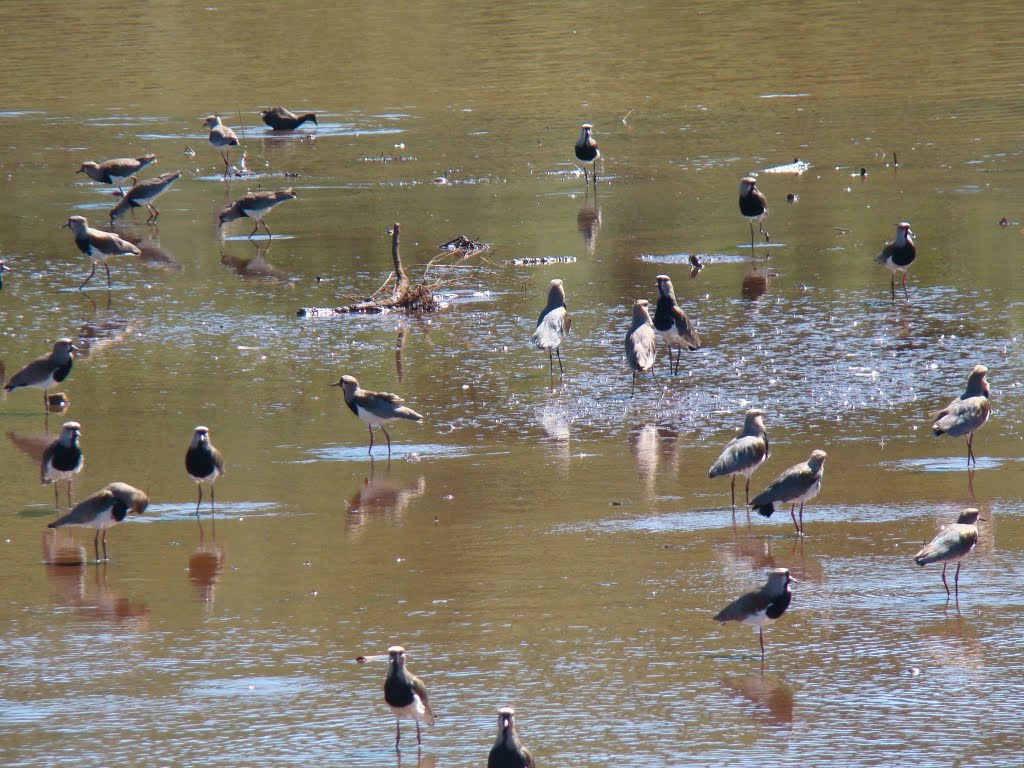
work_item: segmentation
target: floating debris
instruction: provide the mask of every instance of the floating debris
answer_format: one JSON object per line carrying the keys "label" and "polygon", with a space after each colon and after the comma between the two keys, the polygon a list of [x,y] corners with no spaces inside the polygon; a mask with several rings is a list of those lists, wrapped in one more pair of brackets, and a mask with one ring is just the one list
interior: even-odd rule
{"label": "floating debris", "polygon": [[378,163],[405,162],[415,160],[415,156],[387,156],[383,153],[378,157],[364,157],[359,159],[360,162],[367,163]]}
{"label": "floating debris", "polygon": [[562,256],[560,257],[525,257],[513,259],[504,263],[514,266],[541,266],[559,264],[573,264],[577,261],[576,257],[570,256]]}
{"label": "floating debris", "polygon": [[794,203],[799,202],[800,198],[799,194],[793,193],[788,193],[786,196],[786,201],[789,203]]}
{"label": "floating debris", "polygon": [[781,174],[793,174],[798,175],[802,174],[813,167],[809,162],[803,161],[796,158],[792,163],[764,169],[762,173]]}

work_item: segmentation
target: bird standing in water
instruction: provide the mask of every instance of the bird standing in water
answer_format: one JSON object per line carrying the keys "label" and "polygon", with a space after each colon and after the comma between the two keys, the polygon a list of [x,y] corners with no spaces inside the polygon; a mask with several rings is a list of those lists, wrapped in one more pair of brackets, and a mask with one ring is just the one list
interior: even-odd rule
{"label": "bird standing in water", "polygon": [[97,260],[103,263],[106,273],[109,290],[111,286],[111,279],[107,256],[127,254],[138,256],[142,254],[141,250],[132,243],[111,232],[107,232],[90,227],[86,218],[82,216],[75,215],[70,217],[62,227],[71,229],[77,246],[83,254],[90,257],[92,261],[92,268],[90,273],[80,285],[79,291],[95,276]]}
{"label": "bird standing in water", "polygon": [[228,222],[246,217],[251,218],[255,222],[253,231],[249,235],[250,240],[258,231],[261,222],[268,233],[268,238],[272,240],[272,233],[264,220],[264,216],[280,203],[296,198],[294,189],[290,187],[277,191],[250,192],[227,206],[219,213],[219,228]]}
{"label": "bird standing in water", "polygon": [[48,403],[48,389],[65,380],[71,371],[74,361],[74,352],[79,351],[70,338],[61,338],[55,342],[50,353],[34,360],[15,373],[5,385],[4,390],[9,392],[22,387],[42,389],[44,393],[44,409]]}
{"label": "bird standing in water", "polygon": [[790,605],[792,597],[790,584],[795,582],[787,568],[776,568],[769,572],[767,583],[759,589],[746,593],[721,610],[713,619],[719,622],[738,621],[752,626],[759,634],[762,660],[765,655],[763,632],[764,626],[781,617]]}
{"label": "bird standing in water", "polygon": [[967,508],[961,513],[955,523],[947,526],[928,544],[921,549],[914,557],[915,563],[920,566],[938,562],[943,563],[942,580],[947,593],[947,603],[950,596],[946,575],[946,567],[951,562],[957,562],[955,577],[955,594],[958,603],[958,580],[962,560],[975,548],[978,538],[978,529],[977,524],[980,514],[979,509]]}
{"label": "bird standing in water", "polygon": [[116,219],[132,208],[146,206],[149,213],[146,224],[154,223],[159,215],[159,211],[151,202],[180,178],[182,172],[169,172],[133,185],[114,206],[109,213],[111,226]]}
{"label": "bird standing in water", "polygon": [[953,437],[967,434],[968,468],[973,460],[976,467],[976,459],[973,452],[973,433],[987,422],[991,412],[989,384],[986,379],[987,367],[983,365],[977,365],[972,370],[964,393],[936,415],[932,428],[933,434],[937,436],[947,434]]}
{"label": "bird standing in water", "polygon": [[40,480],[43,485],[54,483],[55,505],[59,513],[59,504],[58,483],[63,480],[67,483],[68,510],[72,505],[72,483],[75,475],[80,472],[84,464],[84,456],[79,444],[81,429],[79,422],[66,422],[56,439],[47,446],[42,456],[40,468]]}
{"label": "bird standing in water", "polygon": [[534,333],[531,338],[532,343],[538,348],[549,352],[549,373],[553,377],[553,354],[557,355],[560,368],[560,375],[564,375],[560,354],[560,346],[571,329],[571,319],[566,308],[564,287],[562,279],[553,279],[550,283],[546,306],[539,315]]}
{"label": "bird standing in water", "polygon": [[[790,504],[792,517],[798,535],[803,536],[802,514],[804,503],[816,497],[820,490],[823,473],[823,467],[827,454],[821,450],[814,450],[807,461],[790,467],[777,477],[768,487],[749,502],[749,506],[762,516],[769,517],[774,513],[776,503]],[[796,504],[800,504],[799,524],[795,512]]]}
{"label": "bird standing in water", "polygon": [[[670,364],[670,375],[678,374],[683,349],[694,351],[701,347],[700,338],[686,313],[679,307],[671,280],[667,275],[658,275],[656,280],[658,296],[653,323],[655,329],[668,347]],[[678,350],[674,365],[672,358],[672,349]]]}
{"label": "bird standing in water", "polygon": [[208,137],[209,143],[220,152],[225,165],[224,176],[228,174],[230,167],[228,156],[229,147],[237,146],[239,142],[235,133],[232,129],[223,124],[220,115],[212,115],[204,118],[203,125],[210,129]]}
{"label": "bird standing in water", "polygon": [[769,234],[763,230],[763,220],[768,214],[767,199],[756,186],[757,180],[753,177],[748,176],[741,179],[739,190],[739,211],[748,221],[750,227],[751,245],[751,254],[753,255],[754,240],[753,225],[755,221],[759,224],[759,232],[765,236],[765,241],[770,242]]}
{"label": "bird standing in water", "polygon": [[654,366],[656,358],[656,334],[653,323],[648,311],[649,303],[646,299],[639,299],[634,302],[632,314],[632,324],[625,337],[625,353],[632,372],[631,399],[635,393],[636,373],[651,372],[660,389],[660,383],[654,370]]}
{"label": "bird standing in water", "polygon": [[368,452],[372,455],[374,440],[372,427],[378,424],[387,438],[389,460],[391,455],[391,443],[389,434],[384,426],[388,422],[404,419],[418,422],[423,420],[423,416],[402,404],[404,400],[394,393],[375,392],[361,389],[358,382],[354,377],[346,375],[330,386],[341,386],[346,404],[353,413],[368,426],[370,441]]}
{"label": "bird standing in water", "polygon": [[[598,146],[598,142],[592,136],[593,126],[588,123],[584,123],[581,127],[579,136],[575,144],[574,152],[577,159],[584,163],[592,163],[593,175],[593,182],[596,188],[597,179],[596,163],[600,156],[600,152]],[[589,183],[587,171],[584,166],[585,179],[585,183]]]}
{"label": "bird standing in water", "polygon": [[400,723],[402,719],[412,719],[416,722],[417,734],[417,745],[421,743],[420,722],[425,723],[430,726],[434,726],[434,716],[430,707],[426,690],[422,681],[407,670],[405,664],[405,649],[400,646],[393,646],[388,649],[389,665],[384,685],[384,693],[385,701],[396,719],[396,731],[395,750],[399,752],[400,732]]}
{"label": "bird standing in water", "polygon": [[752,474],[770,455],[770,446],[763,420],[763,411],[756,409],[749,409],[746,414],[742,431],[729,442],[721,454],[711,467],[708,474],[709,479],[726,474],[731,475],[732,507],[735,511],[735,482],[737,473],[746,477],[745,500],[749,506],[749,485]]}
{"label": "bird standing in water", "polygon": [[317,116],[311,112],[296,114],[280,105],[260,111],[260,117],[267,126],[276,131],[284,131],[295,130],[308,121],[318,125]]}
{"label": "bird standing in water", "polygon": [[83,173],[93,180],[98,182],[117,186],[119,192],[123,192],[121,186],[124,181],[131,179],[133,185],[137,183],[137,175],[143,168],[157,161],[157,157],[154,153],[133,158],[117,158],[98,163],[91,161],[84,162],[76,173]]}
{"label": "bird standing in water", "polygon": [[[114,482],[88,497],[78,504],[67,514],[47,526],[51,529],[66,526],[74,526],[94,528],[96,532],[94,539],[94,551],[97,562],[107,561],[106,538],[108,529],[123,521],[129,513],[141,515],[148,506],[149,500],[146,493],[125,483]],[[101,561],[99,554],[101,535],[103,556]]]}
{"label": "bird standing in water", "polygon": [[908,298],[907,285],[907,270],[916,257],[916,247],[913,239],[914,235],[908,222],[902,222],[897,225],[895,241],[886,244],[880,254],[876,257],[876,261],[891,271],[891,295],[893,303],[895,302],[895,276],[897,272],[902,273],[902,285],[906,298]]}
{"label": "bird standing in water", "polygon": [[209,429],[204,426],[197,426],[185,457],[185,466],[188,473],[197,484],[198,496],[195,513],[198,517],[203,494],[202,487],[203,483],[207,483],[210,488],[211,514],[215,513],[215,507],[214,484],[218,477],[224,474],[224,462],[221,453],[212,444],[209,437]]}

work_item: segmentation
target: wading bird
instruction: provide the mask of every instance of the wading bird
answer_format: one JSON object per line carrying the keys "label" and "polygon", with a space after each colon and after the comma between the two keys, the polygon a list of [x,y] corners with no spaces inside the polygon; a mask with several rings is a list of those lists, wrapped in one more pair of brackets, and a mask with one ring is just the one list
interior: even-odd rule
{"label": "wading bird", "polygon": [[[820,490],[823,473],[823,467],[827,454],[821,450],[814,450],[807,461],[792,466],[779,475],[768,487],[748,503],[761,516],[769,517],[774,513],[776,503],[791,504],[791,515],[798,534],[802,536],[804,532],[802,518],[804,503],[816,497]],[[795,506],[800,504],[799,523],[795,514]]]}
{"label": "wading bird", "polygon": [[916,247],[913,239],[914,235],[908,222],[902,222],[896,225],[896,236],[894,242],[886,243],[881,252],[876,258],[877,262],[891,271],[891,293],[892,301],[895,302],[895,276],[898,271],[902,274],[902,285],[906,298],[908,298],[907,285],[907,270],[916,257]]}
{"label": "wading bird", "polygon": [[[679,307],[671,280],[667,275],[658,275],[656,279],[658,297],[653,320],[654,328],[668,348],[670,364],[670,375],[678,374],[683,350],[694,351],[701,347],[700,338],[685,312]],[[677,351],[676,359],[673,364],[672,349]]]}
{"label": "wading bird", "polygon": [[181,171],[166,173],[136,184],[129,189],[109,212],[111,226],[116,219],[132,208],[144,206],[148,209],[149,215],[146,224],[154,223],[159,215],[159,210],[151,203],[181,177]]}
{"label": "wading bird", "polygon": [[759,224],[759,233],[764,234],[766,243],[770,241],[769,234],[762,228],[763,220],[768,214],[767,200],[756,186],[756,178],[748,176],[741,179],[739,190],[739,211],[748,221],[750,227],[751,245],[751,255],[753,255],[754,240],[753,225],[755,221]]}
{"label": "wading bird", "polygon": [[656,358],[656,334],[653,323],[648,311],[649,303],[646,299],[639,299],[634,302],[632,314],[632,324],[625,337],[625,351],[628,362],[632,370],[632,376],[631,399],[634,395],[636,378],[637,373],[650,372],[660,388],[660,383],[654,370],[654,366]]}
{"label": "wading bird", "polygon": [[560,346],[570,331],[571,319],[566,307],[564,286],[562,279],[553,279],[550,283],[546,306],[539,315],[534,333],[531,338],[532,343],[538,348],[549,352],[549,373],[553,377],[553,354],[557,355],[560,368],[560,375],[564,375],[560,354]]}
{"label": "wading bird", "polygon": [[219,213],[219,228],[228,222],[247,217],[255,221],[254,228],[248,238],[252,238],[258,231],[261,222],[268,233],[268,238],[272,239],[272,232],[264,220],[264,216],[280,203],[296,198],[293,187],[277,191],[250,192],[227,206]]}
{"label": "wading bird", "polygon": [[[581,127],[579,136],[574,146],[575,157],[580,161],[584,163],[592,163],[593,175],[593,182],[596,188],[597,179],[596,163],[600,156],[600,152],[598,146],[598,142],[592,136],[593,126],[588,123],[584,123]],[[585,183],[589,183],[587,171],[584,165]]]}
{"label": "wading bird", "polygon": [[709,470],[708,477],[712,478],[727,474],[731,475],[731,485],[732,507],[735,511],[735,482],[737,474],[741,474],[746,478],[745,491],[745,503],[749,505],[749,489],[750,479],[755,470],[770,456],[770,446],[763,420],[763,411],[756,409],[749,409],[746,414],[742,431],[728,443],[721,454]]}
{"label": "wading bird", "polygon": [[101,262],[105,268],[109,290],[111,286],[110,272],[107,257],[114,255],[128,254],[138,256],[142,253],[138,247],[115,234],[90,227],[86,218],[78,215],[69,217],[68,221],[62,226],[71,229],[77,246],[81,252],[92,259],[92,268],[89,274],[79,287],[79,291],[91,280],[96,271],[97,260]]}
{"label": "wading bird", "polygon": [[389,434],[384,425],[397,420],[423,421],[423,416],[402,404],[404,400],[394,393],[377,392],[361,389],[357,380],[353,376],[345,375],[338,381],[330,386],[341,386],[346,404],[353,413],[368,426],[370,441],[368,452],[371,456],[374,443],[373,426],[378,425],[384,433],[387,440],[389,460],[391,455],[391,443]]}
{"label": "wading bird", "polygon": [[914,557],[914,562],[920,566],[939,562],[943,563],[942,580],[947,593],[947,602],[950,596],[946,577],[946,568],[949,563],[956,562],[957,566],[955,574],[955,594],[958,602],[958,580],[962,560],[975,548],[978,538],[978,529],[977,524],[980,514],[979,509],[969,508],[962,511],[955,523],[947,526],[928,544],[921,549]]}
{"label": "wading bird", "polygon": [[295,130],[308,121],[318,125],[317,116],[311,112],[296,114],[280,105],[259,111],[260,117],[267,126],[276,131],[282,131]]}
{"label": "wading bird", "polygon": [[101,562],[99,552],[102,533],[102,561],[107,561],[106,538],[107,530],[123,521],[129,513],[140,516],[148,506],[149,500],[146,493],[125,483],[116,482],[110,484],[85,499],[77,505],[67,514],[47,526],[52,529],[67,526],[95,528],[94,549],[97,562]]}
{"label": "wading bird", "polygon": [[416,722],[417,734],[417,744],[421,744],[420,722],[433,726],[434,716],[428,702],[428,696],[423,682],[405,668],[405,649],[400,646],[393,646],[388,649],[389,665],[384,685],[384,693],[385,701],[396,719],[396,729],[395,750],[399,752],[400,732],[400,723],[402,719],[412,719]]}
{"label": "wading bird", "polygon": [[535,768],[535,764],[531,753],[523,746],[516,730],[514,721],[515,711],[513,707],[503,707],[498,710],[498,735],[488,757],[487,768]]}
{"label": "wading bird", "polygon": [[84,162],[76,173],[83,173],[93,180],[102,183],[116,185],[120,192],[122,184],[130,178],[133,185],[137,183],[137,175],[143,168],[157,161],[157,156],[152,153],[134,158],[117,158],[98,163],[91,161]]}
{"label": "wading bird", "polygon": [[63,480],[67,485],[68,510],[72,507],[72,483],[75,475],[81,471],[84,463],[84,456],[79,444],[81,429],[79,422],[66,422],[57,438],[46,447],[42,456],[40,468],[40,480],[43,485],[54,484],[55,505],[59,513],[59,504],[58,483]]}
{"label": "wading bird", "polygon": [[212,115],[204,118],[203,125],[210,129],[208,139],[210,144],[220,152],[225,165],[224,175],[228,174],[230,167],[227,148],[237,146],[239,142],[235,133],[232,129],[224,125],[219,115]]}
{"label": "wading bird", "polygon": [[986,379],[987,367],[983,365],[976,365],[969,376],[965,392],[936,415],[932,428],[933,434],[938,437],[946,433],[952,437],[967,435],[968,468],[972,462],[977,463],[973,451],[973,433],[987,422],[991,412],[989,384]]}
{"label": "wading bird", "polygon": [[4,387],[4,391],[12,391],[19,388],[33,388],[42,389],[44,393],[44,409],[48,402],[48,390],[66,379],[73,367],[75,351],[79,351],[70,338],[61,338],[55,342],[50,353],[36,359],[29,363],[11,377]]}
{"label": "wading bird", "polygon": [[795,582],[787,568],[775,568],[769,572],[767,583],[759,589],[746,593],[721,610],[713,619],[721,623],[736,621],[751,625],[759,634],[762,660],[765,655],[763,629],[765,625],[781,617],[791,603],[792,595],[790,584]]}
{"label": "wading bird", "polygon": [[198,496],[195,513],[198,517],[200,513],[200,507],[203,495],[202,487],[204,483],[208,484],[210,489],[211,514],[215,514],[215,507],[214,484],[218,477],[224,474],[224,464],[222,455],[213,445],[210,440],[208,427],[198,426],[195,430],[185,457],[185,466],[188,473],[197,484]]}

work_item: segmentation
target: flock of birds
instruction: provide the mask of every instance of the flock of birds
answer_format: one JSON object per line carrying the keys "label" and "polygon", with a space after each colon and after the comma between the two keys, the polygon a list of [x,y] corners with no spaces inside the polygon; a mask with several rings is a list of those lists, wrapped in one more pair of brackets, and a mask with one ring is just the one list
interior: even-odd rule
{"label": "flock of birds", "polygon": [[[736,512],[736,476],[745,477],[745,505],[768,518],[778,505],[788,504],[797,535],[803,537],[803,507],[820,492],[826,452],[814,449],[807,460],[785,470],[751,500],[749,492],[751,476],[771,455],[762,410],[752,409],[746,412],[743,428],[710,467],[708,477],[731,476],[732,509]],[[95,529],[94,550],[97,561],[107,560],[106,532],[131,514],[143,514],[149,501],[146,493],[125,483],[113,482],[72,507],[72,481],[83,465],[80,423],[69,420],[43,454],[40,470],[42,484],[53,484],[58,515],[60,511],[58,483],[67,483],[67,512],[48,527],[79,526]],[[650,373],[658,381],[654,368],[659,342],[668,350],[670,375],[678,374],[683,351],[700,349],[700,336],[677,299],[669,275],[656,276],[657,299],[653,319],[646,299],[635,300],[623,348],[633,376],[631,398],[635,393],[637,374]],[[83,163],[78,171],[96,182],[117,185],[120,197],[109,213],[111,224],[132,208],[146,206],[150,225],[160,214],[152,202],[182,176],[177,171],[139,182],[137,174],[157,159],[151,155]],[[774,568],[763,587],[742,595],[715,615],[714,621],[748,623],[759,633],[762,660],[765,653],[763,627],[782,616],[791,603],[793,578],[787,568]],[[990,417],[987,367],[978,364],[970,374],[965,391],[937,415],[932,426],[934,435],[967,436],[968,467],[974,462],[973,435]],[[399,747],[401,718],[415,720],[420,743],[419,723],[434,724],[425,685],[405,668],[405,649],[395,645],[387,651],[388,669],[384,687],[385,700],[396,718],[396,751]],[[371,459],[376,425],[384,432],[391,457],[391,437],[384,425],[401,420],[423,421],[423,417],[395,394],[362,389],[354,376],[346,375],[333,385],[341,388],[346,406],[369,428]],[[956,561],[955,592],[957,599],[960,562],[977,544],[979,511],[970,508],[913,557],[918,565],[943,562],[942,580],[950,600],[945,567]],[[43,390],[44,407],[51,403],[49,390],[65,380],[71,372],[77,348],[69,337],[57,340],[49,353],[27,364],[5,383],[5,392],[31,387]],[[555,359],[561,376],[565,375],[560,348],[572,329],[563,280],[551,280],[546,303],[537,320],[531,343],[549,354],[549,373],[553,378]],[[224,472],[224,458],[211,442],[208,427],[197,426],[185,454],[185,468],[199,490],[195,513],[201,513],[204,485],[209,486],[211,511],[215,509],[214,483]],[[80,289],[94,276],[98,262],[104,265],[110,286],[109,255],[139,253],[139,248],[116,234],[92,228],[83,216],[71,216],[64,226],[70,228],[80,251],[93,259],[92,270]],[[499,733],[488,760],[489,768],[532,768],[534,760],[517,735],[512,707],[499,709]],[[272,235],[263,218],[277,204],[296,197],[291,188],[278,191],[249,193],[224,208],[219,215],[219,225],[245,217],[255,220],[254,236],[261,225]],[[892,271],[891,294],[894,302],[896,273],[900,273],[906,295],[906,274],[917,253],[909,223],[900,222],[894,242],[886,244],[876,260]],[[747,176],[740,181],[739,210],[749,223],[752,248],[755,221],[767,242],[770,236],[762,227],[769,208],[755,178]],[[592,175],[583,167],[586,184],[596,183],[599,148],[590,123],[582,125],[575,147],[576,160],[591,164]],[[204,119],[211,145],[219,151],[229,173],[229,148],[239,145],[236,134],[215,114]],[[307,121],[317,123],[314,113],[295,114],[281,107],[261,111],[262,120],[274,130],[294,130]],[[130,180],[133,185],[124,193],[120,184]],[[0,261],[0,280],[9,268]]]}

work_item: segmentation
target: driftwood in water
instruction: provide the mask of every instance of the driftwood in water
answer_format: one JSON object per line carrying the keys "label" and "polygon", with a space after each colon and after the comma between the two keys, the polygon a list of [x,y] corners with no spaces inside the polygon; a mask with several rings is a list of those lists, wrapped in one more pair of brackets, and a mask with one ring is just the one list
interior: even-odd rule
{"label": "driftwood in water", "polygon": [[[402,263],[399,250],[400,224],[395,222],[392,232],[392,250],[393,270],[384,283],[374,294],[367,298],[351,304],[335,308],[303,307],[296,313],[301,317],[310,317],[357,313],[372,314],[392,312],[417,313],[436,311],[440,305],[433,293],[432,287],[422,283],[413,286],[410,281]],[[389,297],[380,296],[394,279],[394,286]]]}

